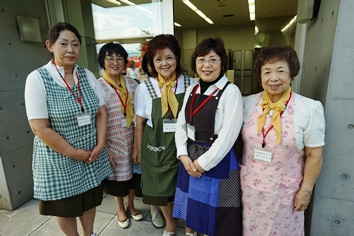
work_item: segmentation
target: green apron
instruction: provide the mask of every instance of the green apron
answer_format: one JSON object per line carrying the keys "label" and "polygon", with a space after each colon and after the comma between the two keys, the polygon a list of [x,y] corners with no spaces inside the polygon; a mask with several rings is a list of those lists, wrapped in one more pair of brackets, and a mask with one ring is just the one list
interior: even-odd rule
{"label": "green apron", "polygon": [[[154,90],[149,89],[152,100],[152,119],[153,127],[145,125],[142,139],[141,148],[142,185],[142,190],[144,195],[155,197],[169,197],[174,196],[176,185],[177,175],[179,163],[180,162],[176,157],[175,132],[163,133],[163,119],[169,119],[173,118],[172,112],[168,111],[162,118],[161,98],[157,96]],[[179,104],[178,111],[179,112],[183,103],[184,93],[175,94]],[[190,78],[185,78],[184,82],[185,88],[189,86],[190,82]],[[152,88],[151,82],[147,80],[146,82],[148,87]]]}

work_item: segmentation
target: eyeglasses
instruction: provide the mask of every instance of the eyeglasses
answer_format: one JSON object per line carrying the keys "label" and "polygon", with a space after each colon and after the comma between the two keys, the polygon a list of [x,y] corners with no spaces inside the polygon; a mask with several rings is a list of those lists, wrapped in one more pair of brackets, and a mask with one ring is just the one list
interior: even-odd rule
{"label": "eyeglasses", "polygon": [[206,60],[208,59],[202,58],[198,58],[197,60],[196,58],[196,63],[199,65],[203,65],[208,62],[208,63],[212,65],[216,65],[220,60],[221,62],[221,59],[217,59],[213,58]]}
{"label": "eyeglasses", "polygon": [[110,64],[114,64],[114,62],[121,63],[125,62],[124,61],[124,58],[122,57],[115,57],[117,58],[113,57],[105,57],[105,58]]}

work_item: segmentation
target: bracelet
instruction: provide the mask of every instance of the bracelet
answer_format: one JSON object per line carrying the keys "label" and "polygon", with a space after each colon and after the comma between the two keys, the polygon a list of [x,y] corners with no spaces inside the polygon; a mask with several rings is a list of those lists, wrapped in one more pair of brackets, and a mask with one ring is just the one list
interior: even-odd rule
{"label": "bracelet", "polygon": [[308,189],[304,187],[301,187],[300,189],[305,191],[309,193],[311,195],[312,195],[312,191],[311,191]]}

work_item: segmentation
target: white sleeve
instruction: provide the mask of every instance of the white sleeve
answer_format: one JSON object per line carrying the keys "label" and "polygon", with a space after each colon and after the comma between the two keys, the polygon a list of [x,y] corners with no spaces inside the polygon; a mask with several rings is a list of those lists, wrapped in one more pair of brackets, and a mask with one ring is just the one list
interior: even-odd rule
{"label": "white sleeve", "polygon": [[146,85],[144,83],[140,83],[137,87],[135,92],[134,101],[134,106],[135,114],[141,116],[139,117],[147,118],[147,114],[145,112],[145,106],[146,100],[144,94],[144,88],[142,88]]}
{"label": "white sleeve", "polygon": [[27,116],[28,120],[37,119],[44,119],[50,117],[48,116],[47,101],[47,97],[45,89],[42,78],[37,70],[31,72],[27,77],[25,85],[25,103]]}
{"label": "white sleeve", "polygon": [[193,84],[187,88],[185,94],[182,107],[178,115],[176,126],[175,136],[175,140],[177,152],[177,158],[181,155],[188,155],[187,146],[187,139],[188,141],[187,132],[187,123],[185,117],[185,109],[189,96],[189,95],[196,84]]}
{"label": "white sleeve", "polygon": [[322,105],[321,102],[317,101],[313,101],[312,106],[308,108],[309,114],[308,122],[305,127],[304,132],[304,145],[307,147],[317,147],[324,146],[325,130],[325,125],[324,110]]}
{"label": "white sleeve", "polygon": [[199,165],[206,171],[208,171],[217,165],[227,154],[233,146],[239,134],[242,125],[243,117],[243,107],[242,96],[239,89],[235,85],[234,89],[230,89],[234,87],[229,84],[229,88],[227,88],[221,97],[225,101],[223,105],[222,111],[223,113],[222,128],[221,128],[217,138],[208,151],[199,157],[198,160]]}

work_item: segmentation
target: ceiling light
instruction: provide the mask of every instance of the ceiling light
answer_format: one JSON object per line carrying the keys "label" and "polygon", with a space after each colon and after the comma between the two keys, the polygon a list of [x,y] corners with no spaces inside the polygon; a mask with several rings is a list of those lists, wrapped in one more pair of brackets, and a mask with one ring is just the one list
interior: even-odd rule
{"label": "ceiling light", "polygon": [[296,23],[297,15],[295,15],[284,28],[281,29],[281,32],[283,32],[290,28],[292,26]]}
{"label": "ceiling light", "polygon": [[254,33],[256,36],[258,34],[259,30],[257,26],[255,26]]}
{"label": "ceiling light", "polygon": [[135,3],[131,2],[128,0],[119,0],[122,2],[128,5],[132,6],[137,5]]}
{"label": "ceiling light", "polygon": [[214,24],[215,23],[211,20],[202,12],[196,7],[188,0],[183,0],[181,1],[196,13],[202,18],[210,24]]}
{"label": "ceiling light", "polygon": [[249,9],[250,19],[252,21],[256,20],[255,19],[255,0],[248,0]]}
{"label": "ceiling light", "polygon": [[121,4],[119,1],[115,0],[106,0],[109,2],[120,6]]}
{"label": "ceiling light", "polygon": [[177,27],[182,27],[182,25],[176,22],[174,22],[174,25]]}

